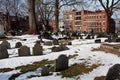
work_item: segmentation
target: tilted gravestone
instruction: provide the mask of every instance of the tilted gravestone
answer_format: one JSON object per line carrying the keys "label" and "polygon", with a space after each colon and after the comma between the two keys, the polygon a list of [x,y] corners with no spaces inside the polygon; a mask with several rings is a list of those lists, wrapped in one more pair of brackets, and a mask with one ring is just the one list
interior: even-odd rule
{"label": "tilted gravestone", "polygon": [[21,56],[30,56],[30,48],[26,46],[21,46],[19,50],[18,48],[18,55]]}
{"label": "tilted gravestone", "polygon": [[53,39],[53,44],[55,45],[59,45],[59,41],[57,39]]}
{"label": "tilted gravestone", "polygon": [[10,43],[7,41],[5,40],[1,43],[3,47],[4,46],[6,49],[10,49]]}
{"label": "tilted gravestone", "polygon": [[15,48],[19,48],[23,45],[22,44],[21,42],[17,42],[15,46]]}
{"label": "tilted gravestone", "polygon": [[105,80],[120,80],[120,64],[116,64],[114,65],[109,69],[107,74]]}
{"label": "tilted gravestone", "polygon": [[36,43],[33,48],[33,55],[42,55],[43,53],[43,47],[38,43]]}
{"label": "tilted gravestone", "polygon": [[41,71],[41,76],[48,76],[49,74],[49,68],[45,66],[44,66]]}
{"label": "tilted gravestone", "polygon": [[68,57],[65,55],[61,55],[57,58],[59,59],[56,59],[55,66],[55,71],[58,72],[64,70],[68,68]]}
{"label": "tilted gravestone", "polygon": [[4,45],[0,44],[0,59],[8,58],[9,56],[7,49]]}
{"label": "tilted gravestone", "polygon": [[67,50],[69,49],[66,45],[62,44],[60,45],[58,46],[60,47],[54,47],[56,46],[52,47],[52,52],[57,52]]}

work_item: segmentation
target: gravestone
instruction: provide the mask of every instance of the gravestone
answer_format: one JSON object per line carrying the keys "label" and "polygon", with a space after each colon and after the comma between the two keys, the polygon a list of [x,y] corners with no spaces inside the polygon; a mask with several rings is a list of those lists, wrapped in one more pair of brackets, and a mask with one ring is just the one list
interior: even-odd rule
{"label": "gravestone", "polygon": [[59,45],[59,41],[57,39],[53,39],[53,45]]}
{"label": "gravestone", "polygon": [[48,76],[49,74],[49,68],[45,66],[44,66],[41,71],[41,76]]}
{"label": "gravestone", "polygon": [[69,49],[66,45],[62,44],[59,46],[60,50],[61,51],[66,50],[70,50]]}
{"label": "gravestone", "polygon": [[15,46],[15,48],[19,48],[23,45],[22,44],[21,42],[17,42]]}
{"label": "gravestone", "polygon": [[96,38],[95,43],[101,43],[101,39],[97,39]]}
{"label": "gravestone", "polygon": [[105,80],[120,80],[120,64],[116,64],[114,65],[109,69],[107,74]]}
{"label": "gravestone", "polygon": [[55,66],[55,71],[58,72],[64,70],[68,68],[68,57],[65,55],[61,55],[57,58],[59,59],[56,59]]}
{"label": "gravestone", "polygon": [[38,43],[36,43],[33,48],[33,55],[42,55],[43,53],[43,47]]}
{"label": "gravestone", "polygon": [[30,48],[26,46],[21,46],[19,50],[18,48],[18,52],[19,56],[30,56]]}
{"label": "gravestone", "polygon": [[52,47],[52,52],[59,52],[60,50],[60,48],[58,47],[54,47],[56,46]]}
{"label": "gravestone", "polygon": [[7,41],[5,40],[1,43],[3,47],[4,46],[6,49],[10,49],[10,43]]}
{"label": "gravestone", "polygon": [[70,48],[66,47],[66,45],[62,44],[57,47],[53,46],[55,47],[52,47],[52,52],[57,52],[67,50]]}
{"label": "gravestone", "polygon": [[0,44],[0,59],[8,58],[9,56],[7,49],[4,45]]}

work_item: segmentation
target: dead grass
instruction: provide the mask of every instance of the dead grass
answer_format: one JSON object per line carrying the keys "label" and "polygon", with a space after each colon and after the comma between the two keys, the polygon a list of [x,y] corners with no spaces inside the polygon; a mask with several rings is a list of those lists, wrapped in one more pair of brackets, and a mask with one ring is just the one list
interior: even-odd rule
{"label": "dead grass", "polygon": [[73,77],[78,75],[82,75],[82,74],[91,72],[91,71],[101,65],[98,64],[94,64],[89,67],[88,67],[84,64],[75,64],[73,65],[67,69],[63,71],[61,71],[60,75],[62,75],[62,77]]}
{"label": "dead grass", "polygon": [[29,75],[31,76],[27,76],[27,78],[39,77],[41,76],[38,75]]}
{"label": "dead grass", "polygon": [[79,55],[77,54],[73,54],[75,55],[69,55],[68,58],[71,59],[76,57],[77,56]]}
{"label": "dead grass", "polygon": [[99,48],[94,48],[90,51],[101,51],[101,49]]}
{"label": "dead grass", "polygon": [[19,68],[21,73],[22,71],[24,73],[25,72],[32,71],[38,68],[47,64],[53,64],[55,62],[53,61],[43,60],[39,62],[35,62],[32,64],[30,64],[22,66],[21,66],[14,68],[18,70]]}
{"label": "dead grass", "polygon": [[0,73],[4,72],[8,72],[14,70],[13,68],[1,68],[0,71]]}
{"label": "dead grass", "polygon": [[95,79],[93,80],[105,80],[105,76],[98,76],[100,77],[95,77]]}
{"label": "dead grass", "polygon": [[72,40],[59,40],[59,43],[64,44],[66,44]]}
{"label": "dead grass", "polygon": [[[40,67],[45,66],[47,64],[53,64],[55,62],[51,60],[52,61],[44,60],[43,60],[39,62],[35,62],[32,64],[25,65],[23,66],[19,66],[14,69],[16,70],[20,70],[20,73],[14,74],[8,79],[11,80],[15,80],[16,77],[20,76],[20,75],[30,71],[33,71]],[[32,77],[34,76],[29,76]]]}

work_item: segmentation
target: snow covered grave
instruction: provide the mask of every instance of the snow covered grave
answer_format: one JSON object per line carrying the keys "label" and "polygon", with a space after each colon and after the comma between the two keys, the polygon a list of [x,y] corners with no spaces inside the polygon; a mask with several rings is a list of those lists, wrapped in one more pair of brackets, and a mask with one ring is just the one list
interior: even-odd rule
{"label": "snow covered grave", "polygon": [[[8,49],[8,53],[10,58],[2,59],[0,61],[0,80],[9,80],[9,78],[12,78],[12,80],[14,76],[15,80],[78,80],[93,80],[97,78],[105,77],[110,67],[114,65],[115,64],[120,64],[120,57],[116,55],[109,53],[105,54],[107,53],[102,51],[98,51],[92,50],[100,47],[101,43],[94,43],[94,40],[96,39],[76,39],[71,41],[72,43],[72,45],[65,45],[70,49],[68,50],[56,52],[52,52],[51,49],[54,45],[46,46],[48,45],[41,44],[42,47],[43,45],[43,55],[33,56],[24,56],[18,57],[18,52],[18,48],[14,48],[16,43],[19,42],[23,43],[21,44],[30,47],[30,52],[33,52],[32,49],[34,46],[36,41],[38,41],[38,35],[23,35],[21,36],[6,36],[9,38],[13,38],[15,39],[7,40],[11,45],[11,49]],[[41,76],[42,67],[45,66],[50,67],[51,69],[55,66],[54,61],[61,55],[66,55],[69,59],[68,69],[66,70],[70,70],[70,71],[63,72],[69,74],[71,73],[71,70],[77,70],[75,73],[77,73],[78,72],[82,74],[77,74],[77,76],[71,77],[61,77],[66,75],[62,75],[61,72],[55,72],[53,71],[51,75],[47,76]],[[106,38],[101,38],[101,42],[103,43]],[[48,42],[46,41],[50,41],[46,39],[43,39],[43,41]],[[21,39],[26,39],[26,41],[21,41]],[[88,69],[87,70],[87,71],[80,72],[80,71]],[[119,44],[117,43],[110,43],[113,44]],[[79,66],[77,67],[73,68],[75,67],[73,66]],[[79,67],[81,68],[82,66],[82,69],[79,69]],[[1,44],[3,42],[1,41],[0,41]],[[15,75],[19,75],[17,76],[15,77]],[[74,72],[74,71],[72,72],[73,74]],[[17,57],[15,57],[16,55]]]}

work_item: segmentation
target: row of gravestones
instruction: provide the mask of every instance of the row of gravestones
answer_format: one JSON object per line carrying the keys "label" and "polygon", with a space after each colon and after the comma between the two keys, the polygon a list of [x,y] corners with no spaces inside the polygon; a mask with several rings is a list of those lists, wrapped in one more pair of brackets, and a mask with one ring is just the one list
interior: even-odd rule
{"label": "row of gravestones", "polygon": [[[120,64],[116,64],[114,65],[110,68],[109,69],[107,74],[104,80],[120,80]],[[55,71],[58,72],[63,70],[68,69],[68,67],[69,61],[67,56],[65,55],[61,55],[57,58],[59,59],[56,59],[55,64]],[[48,72],[50,72],[48,67],[44,66],[42,69],[41,74],[41,76],[47,76],[51,73]]]}
{"label": "row of gravestones", "polygon": [[[30,52],[30,48],[26,46],[21,46],[18,50],[18,55],[21,56],[31,56]],[[33,56],[36,55],[43,55],[43,47],[38,43],[36,43],[33,48]]]}
{"label": "row of gravestones", "polygon": [[[56,73],[57,72],[67,69],[68,69],[68,65],[69,61],[67,56],[62,54],[62,55],[59,56],[57,60],[56,58],[55,65],[54,69]],[[41,74],[41,76],[47,76],[51,73],[48,72],[50,72],[48,67],[44,66],[42,69]]]}
{"label": "row of gravestones", "polygon": [[[10,43],[7,41],[3,41],[0,45],[0,59],[9,58],[9,55],[7,49],[10,49]],[[31,55],[30,52],[30,48],[26,46],[22,46],[22,43],[21,42],[17,42],[15,46],[16,48],[20,48],[18,50],[18,55],[21,56],[30,56]],[[33,55],[42,55],[43,53],[43,47],[38,43],[36,43],[33,48]]]}

